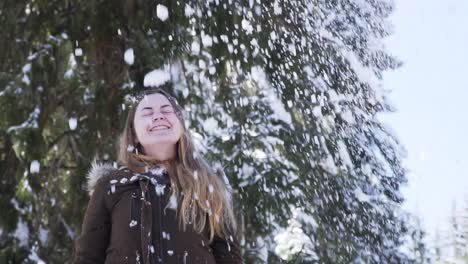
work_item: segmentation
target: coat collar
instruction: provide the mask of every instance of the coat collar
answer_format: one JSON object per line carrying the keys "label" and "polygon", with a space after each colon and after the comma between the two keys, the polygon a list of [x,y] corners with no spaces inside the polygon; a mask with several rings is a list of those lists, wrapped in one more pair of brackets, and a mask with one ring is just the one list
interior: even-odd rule
{"label": "coat collar", "polygon": [[[91,167],[87,175],[87,190],[90,197],[93,193],[98,180],[114,172],[122,169],[126,169],[126,166],[120,166],[118,169],[116,163],[112,164],[113,163],[105,162],[99,163],[95,160],[92,161]],[[165,185],[170,183],[168,173],[166,169],[158,166],[155,166],[146,173],[141,174],[137,173],[140,178],[144,178],[148,180],[153,184],[156,185],[157,183]],[[131,178],[129,182],[132,182]]]}

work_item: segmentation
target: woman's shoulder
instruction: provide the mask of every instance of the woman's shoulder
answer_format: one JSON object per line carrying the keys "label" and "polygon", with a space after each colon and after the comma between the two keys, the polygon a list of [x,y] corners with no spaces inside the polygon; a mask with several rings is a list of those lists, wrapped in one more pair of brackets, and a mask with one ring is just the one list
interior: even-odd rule
{"label": "woman's shoulder", "polygon": [[119,166],[108,162],[104,162],[100,163],[95,161],[93,161],[90,169],[87,175],[87,190],[90,197],[96,189],[100,187],[105,187],[102,185],[108,186],[124,184],[128,182],[133,175],[133,174],[127,167],[123,166]]}

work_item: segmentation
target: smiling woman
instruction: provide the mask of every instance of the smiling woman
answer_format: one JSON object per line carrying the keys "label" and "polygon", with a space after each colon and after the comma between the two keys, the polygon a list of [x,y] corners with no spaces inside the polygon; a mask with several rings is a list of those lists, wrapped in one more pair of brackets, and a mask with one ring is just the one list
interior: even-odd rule
{"label": "smiling woman", "polygon": [[153,93],[145,96],[141,102],[137,106],[133,122],[136,135],[135,142],[141,148],[141,152],[160,160],[165,160],[174,158],[176,154],[175,151],[176,150],[175,146],[182,135],[182,125],[179,119],[174,112],[174,108],[170,103],[166,96],[160,93]]}
{"label": "smiling woman", "polygon": [[223,178],[222,172],[215,172],[202,156],[196,155],[190,132],[185,126],[181,108],[173,97],[162,89],[146,90],[137,97],[136,103],[130,108],[125,127],[120,139],[119,154],[120,168],[114,168],[109,165],[94,165],[88,177],[88,187],[91,197],[86,211],[81,234],[76,243],[74,263],[213,263],[243,263],[236,231],[236,225],[233,214],[231,194]]}

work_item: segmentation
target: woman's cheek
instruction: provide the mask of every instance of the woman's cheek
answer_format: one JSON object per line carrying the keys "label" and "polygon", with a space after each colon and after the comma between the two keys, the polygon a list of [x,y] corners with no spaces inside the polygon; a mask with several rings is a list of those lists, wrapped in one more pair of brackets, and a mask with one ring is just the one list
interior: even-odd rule
{"label": "woman's cheek", "polygon": [[136,127],[137,130],[137,134],[141,135],[139,136],[144,136],[145,128],[144,129],[144,124],[143,124],[140,122],[139,122]]}

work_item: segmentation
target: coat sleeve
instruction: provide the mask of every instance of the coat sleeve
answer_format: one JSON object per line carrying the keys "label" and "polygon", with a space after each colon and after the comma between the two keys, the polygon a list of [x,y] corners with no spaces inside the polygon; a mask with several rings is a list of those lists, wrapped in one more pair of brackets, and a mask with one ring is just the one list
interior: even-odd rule
{"label": "coat sleeve", "polygon": [[243,260],[241,252],[240,245],[236,237],[232,236],[225,238],[215,235],[213,241],[210,245],[213,251],[214,256],[217,264],[242,264]]}
{"label": "coat sleeve", "polygon": [[89,200],[83,221],[81,234],[75,242],[75,252],[73,260],[73,264],[91,264],[97,263],[101,264],[105,262],[107,248],[109,243],[111,224],[110,217],[110,213],[105,201],[106,193],[106,183],[101,179],[96,184],[94,191]]}

